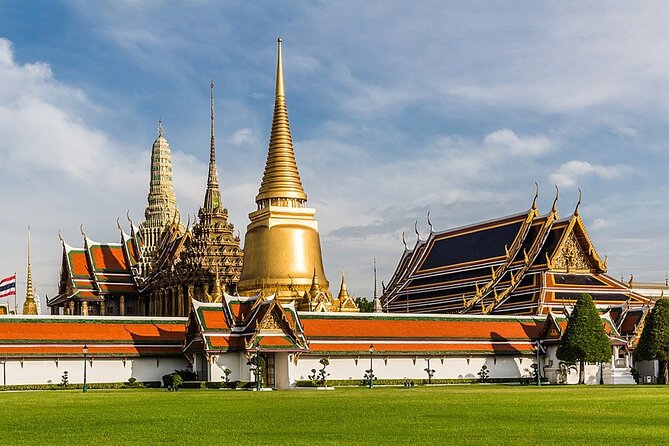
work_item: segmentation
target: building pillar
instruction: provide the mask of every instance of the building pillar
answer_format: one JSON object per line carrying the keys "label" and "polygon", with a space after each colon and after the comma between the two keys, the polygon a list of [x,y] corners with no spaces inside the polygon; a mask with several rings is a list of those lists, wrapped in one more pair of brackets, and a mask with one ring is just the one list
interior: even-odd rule
{"label": "building pillar", "polygon": [[81,315],[84,316],[88,316],[88,303],[87,301],[83,301],[81,304]]}
{"label": "building pillar", "polygon": [[177,316],[182,317],[180,316],[184,316],[184,299],[183,286],[178,286],[177,289],[177,310],[178,308]]}
{"label": "building pillar", "polygon": [[121,295],[119,299],[119,315],[121,316],[125,316],[125,296]]}
{"label": "building pillar", "polygon": [[99,307],[99,312],[100,316],[105,316],[106,313],[105,302],[104,300],[100,302]]}

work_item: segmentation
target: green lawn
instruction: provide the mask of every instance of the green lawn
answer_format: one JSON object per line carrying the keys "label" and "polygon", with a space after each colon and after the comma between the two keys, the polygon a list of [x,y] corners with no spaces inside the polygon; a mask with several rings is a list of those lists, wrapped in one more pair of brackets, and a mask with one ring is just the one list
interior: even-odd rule
{"label": "green lawn", "polygon": [[93,390],[85,395],[78,391],[0,392],[0,404],[4,412],[0,417],[0,444],[145,444],[408,444],[572,444],[594,443],[609,444],[655,444],[669,442],[669,388],[658,386],[621,387],[597,386],[545,386],[540,388],[512,386],[466,385],[460,386],[405,388],[339,388],[333,391],[308,390],[261,392],[210,390],[183,390],[174,393],[161,390]]}

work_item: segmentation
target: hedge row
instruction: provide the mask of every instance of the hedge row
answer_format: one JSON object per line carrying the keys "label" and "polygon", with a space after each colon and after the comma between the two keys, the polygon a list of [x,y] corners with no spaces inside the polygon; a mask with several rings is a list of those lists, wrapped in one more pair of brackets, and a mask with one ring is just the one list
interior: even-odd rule
{"label": "hedge row", "polygon": [[[374,385],[404,385],[412,382],[416,385],[428,385],[428,379],[405,379],[374,379]],[[353,379],[349,380],[328,380],[326,385],[335,387],[356,386],[367,386],[369,381],[362,379]],[[430,384],[470,384],[479,383],[480,379],[467,378],[437,379],[433,378]],[[534,382],[534,378],[489,378],[484,382],[489,383],[499,383],[528,384]],[[322,386],[310,380],[299,380],[295,382],[297,387],[318,387]],[[547,378],[542,377],[542,382],[547,382]]]}
{"label": "hedge row", "polygon": [[[26,384],[24,385],[0,385],[0,391],[34,390],[65,390],[82,389],[84,384],[68,384],[64,386],[57,384]],[[160,381],[148,381],[146,382],[137,382],[133,384],[126,382],[98,383],[87,383],[87,389],[110,389],[133,388],[157,388],[161,387]]]}
{"label": "hedge row", "polygon": [[196,389],[219,389],[223,388],[236,389],[245,389],[254,388],[256,384],[254,381],[230,381],[229,383],[221,382],[193,381],[185,381],[179,388]]}

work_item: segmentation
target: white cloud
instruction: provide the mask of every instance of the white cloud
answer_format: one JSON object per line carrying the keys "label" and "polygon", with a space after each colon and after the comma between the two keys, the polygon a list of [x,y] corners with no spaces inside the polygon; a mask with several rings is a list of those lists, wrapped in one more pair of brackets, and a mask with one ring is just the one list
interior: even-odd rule
{"label": "white cloud", "polygon": [[258,136],[254,130],[250,128],[241,128],[234,132],[231,138],[231,142],[235,145],[239,146],[256,144],[259,141]]}
{"label": "white cloud", "polygon": [[621,165],[594,165],[586,161],[576,160],[572,160],[562,165],[550,175],[551,180],[560,186],[568,188],[575,186],[584,178],[591,177],[597,177],[609,180],[619,177],[630,172],[630,167]]}
{"label": "white cloud", "polygon": [[555,142],[544,136],[526,137],[522,138],[515,134],[512,130],[506,129],[502,129],[489,134],[484,138],[483,143],[488,146],[501,149],[515,155],[523,155],[536,156],[541,155],[549,151],[555,147]]}
{"label": "white cloud", "polygon": [[638,133],[637,129],[636,129],[632,127],[618,127],[613,129],[612,128],[612,132],[617,135],[627,137],[633,137],[637,135]]}

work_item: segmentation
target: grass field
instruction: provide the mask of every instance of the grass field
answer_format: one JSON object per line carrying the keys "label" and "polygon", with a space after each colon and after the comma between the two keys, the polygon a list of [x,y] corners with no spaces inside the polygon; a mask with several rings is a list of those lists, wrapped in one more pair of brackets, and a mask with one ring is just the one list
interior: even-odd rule
{"label": "grass field", "polygon": [[304,390],[265,392],[206,390],[182,390],[174,393],[161,390],[94,390],[84,395],[79,391],[1,392],[0,444],[145,444],[250,444],[467,444],[656,444],[669,442],[669,387],[556,386],[532,387],[476,385],[458,386],[403,388],[339,388],[333,391]]}

